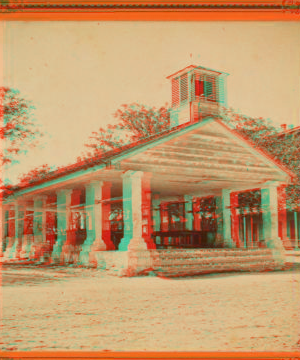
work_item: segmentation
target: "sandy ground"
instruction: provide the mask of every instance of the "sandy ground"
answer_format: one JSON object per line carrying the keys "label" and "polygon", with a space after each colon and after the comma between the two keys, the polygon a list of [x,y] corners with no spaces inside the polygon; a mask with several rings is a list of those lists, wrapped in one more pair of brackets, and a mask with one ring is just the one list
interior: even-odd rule
{"label": "sandy ground", "polygon": [[285,271],[261,273],[225,274],[204,275],[195,277],[171,279],[152,277],[121,278],[108,275],[102,270],[56,267],[44,267],[13,265],[2,265],[1,303],[2,307],[1,326],[1,350],[103,350],[192,351],[300,351],[300,257],[289,257],[289,263]]}

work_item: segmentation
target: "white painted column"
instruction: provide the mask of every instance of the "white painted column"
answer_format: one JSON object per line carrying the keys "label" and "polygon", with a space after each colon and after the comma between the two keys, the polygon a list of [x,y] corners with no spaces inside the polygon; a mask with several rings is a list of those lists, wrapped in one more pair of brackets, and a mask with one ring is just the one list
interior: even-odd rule
{"label": "white painted column", "polygon": [[142,226],[142,196],[143,176],[143,172],[137,171],[127,171],[123,176],[123,202],[124,224],[124,236],[121,241],[119,247],[119,251],[124,253],[122,265],[121,263],[121,275],[133,276],[143,271],[148,271],[153,267],[152,262],[156,253],[155,249],[148,250],[147,243],[143,237]]}
{"label": "white painted column", "polygon": [[14,218],[14,211],[13,204],[10,204],[9,206],[7,223],[8,231],[8,235],[6,241],[6,246],[5,251],[3,255],[5,259],[8,259],[12,257],[12,251],[14,243],[15,235],[13,232]]}
{"label": "white painted column", "polygon": [[53,248],[52,255],[52,262],[60,262],[61,260],[62,247],[66,240],[67,236],[67,230],[69,229],[70,213],[71,197],[72,189],[64,189],[57,192],[57,240]]}
{"label": "white painted column", "polygon": [[160,199],[155,199],[152,201],[153,207],[152,215],[153,217],[153,227],[154,231],[160,231],[160,224],[161,220],[160,211]]}
{"label": "white painted column", "polygon": [[1,229],[0,250],[0,257],[3,257],[4,252],[3,250],[5,241],[6,241],[5,237],[6,233],[6,210],[4,206],[2,205],[0,208],[1,215],[0,217],[1,223],[0,225]]}
{"label": "white painted column", "polygon": [[223,242],[223,246],[231,248],[235,246],[231,236],[231,220],[230,197],[230,189],[222,189],[222,193],[221,196],[217,197],[216,202],[217,208],[218,222],[217,220],[218,225],[217,236],[218,237],[217,241]]}
{"label": "white painted column", "polygon": [[22,249],[22,244],[24,229],[24,209],[23,204],[17,203],[16,202],[15,209],[15,247],[14,258],[20,258],[20,254]]}
{"label": "white painted column", "polygon": [[23,231],[22,242],[22,246],[20,254],[20,258],[22,259],[27,258],[29,253],[30,253],[30,244],[29,240],[28,229],[27,230],[29,220],[28,217],[27,204],[25,201],[24,206],[24,212]]}
{"label": "white painted column", "polygon": [[[156,232],[160,231],[161,223],[160,204],[160,199],[154,199],[152,202],[153,209],[152,213],[153,219],[153,228],[154,232]],[[158,236],[156,236],[156,243],[159,244],[161,243],[161,238]]]}
{"label": "white painted column", "polygon": [[86,224],[87,230],[87,237],[82,247],[79,257],[79,263],[87,265],[90,263],[99,262],[99,256],[96,256],[95,252],[104,251],[106,250],[106,245],[102,237],[102,191],[104,184],[102,181],[93,181],[86,185],[86,211],[88,215]]}
{"label": "white painted column", "polygon": [[192,201],[193,197],[189,195],[185,195],[184,197],[185,205],[185,216],[186,220],[185,227],[186,230],[193,230],[193,205]]}
{"label": "white painted column", "polygon": [[30,259],[38,259],[40,256],[40,250],[42,246],[42,242],[43,240],[42,236],[43,234],[42,229],[43,223],[42,225],[43,204],[43,197],[41,196],[37,196],[34,200],[34,207],[33,228],[33,241],[31,245],[31,248],[29,256]]}
{"label": "white painted column", "polygon": [[298,250],[299,248],[299,239],[298,222],[298,212],[296,211],[294,211],[294,218],[295,234],[295,249]]}
{"label": "white painted column", "polygon": [[123,201],[124,223],[124,236],[121,241],[119,247],[119,251],[125,251],[131,249],[139,249],[143,250],[147,248],[146,244],[142,237],[142,180],[143,172],[137,171],[127,171],[123,176]]}
{"label": "white painted column", "polygon": [[274,258],[278,265],[283,265],[285,261],[285,252],[283,247],[282,242],[278,235],[278,200],[277,183],[268,183],[265,187],[261,189],[261,199],[264,233],[264,240],[267,247],[272,249]]}
{"label": "white painted column", "polygon": [[9,258],[11,258],[15,259],[18,257],[19,247],[19,206],[18,202],[16,201],[14,205],[14,220],[15,232],[14,236],[13,243],[11,250],[9,254]]}

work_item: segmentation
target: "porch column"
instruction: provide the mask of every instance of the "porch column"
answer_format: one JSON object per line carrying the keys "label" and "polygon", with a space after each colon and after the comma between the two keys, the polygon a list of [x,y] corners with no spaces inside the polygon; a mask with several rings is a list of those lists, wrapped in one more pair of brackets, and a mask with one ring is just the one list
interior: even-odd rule
{"label": "porch column", "polygon": [[122,175],[123,181],[123,202],[124,224],[124,236],[121,241],[119,245],[119,251],[125,251],[129,250],[129,244],[131,249],[147,249],[146,244],[142,236],[142,179],[143,173],[139,171],[128,171]]}
{"label": "porch column", "polygon": [[189,195],[185,195],[184,197],[185,205],[185,220],[186,218],[185,229],[188,230],[193,230],[193,201],[192,203],[193,197]]}
{"label": "porch column", "polygon": [[[158,232],[160,231],[161,223],[160,204],[160,199],[156,198],[152,201],[153,211],[152,210],[153,221],[153,228],[154,232]],[[155,238],[155,243],[161,244],[161,237],[157,236]]]}
{"label": "porch column", "polygon": [[285,260],[284,249],[281,240],[278,235],[278,198],[277,183],[273,183],[271,182],[261,189],[261,200],[263,221],[264,235],[264,240],[268,248],[272,249],[273,254],[274,258],[278,265],[284,265]]}
{"label": "porch column", "polygon": [[83,245],[79,257],[79,263],[87,265],[91,263],[96,263],[99,265],[95,252],[104,251],[106,250],[106,245],[102,237],[102,192],[104,184],[102,181],[93,181],[86,185],[86,211],[88,215],[86,227],[87,231],[87,237]]}
{"label": "porch column", "polygon": [[15,206],[15,247],[14,258],[20,259],[20,254],[22,250],[22,243],[24,231],[24,206],[18,203]]}
{"label": "porch column", "polygon": [[33,242],[31,246],[30,255],[29,253],[29,258],[34,259],[40,259],[42,255],[43,243],[43,242],[47,240],[42,237],[45,235],[46,228],[45,219],[43,212],[44,214],[45,198],[44,196],[39,196],[34,199],[34,207],[33,230]]}
{"label": "porch column", "polygon": [[106,250],[116,250],[113,242],[112,242],[110,225],[111,203],[110,201],[111,197],[111,191],[112,183],[110,182],[104,182],[102,186],[102,197],[103,201],[102,206],[102,238],[105,244],[106,248]]}
{"label": "porch column", "polygon": [[218,218],[217,219],[218,228],[217,231],[217,238],[216,240],[221,246],[230,248],[235,247],[235,243],[232,241],[231,234],[231,221],[230,198],[230,190],[226,189],[222,189],[222,195],[216,198],[216,210]]}
{"label": "porch column", "polygon": [[69,228],[70,214],[71,196],[72,190],[68,189],[64,189],[57,192],[57,240],[53,248],[52,255],[52,262],[56,263],[61,262],[62,248],[66,240],[67,236],[67,231]]}
{"label": "porch column", "polygon": [[9,259],[7,258],[11,258],[12,254],[15,236],[15,230],[14,213],[13,206],[11,205],[9,206],[8,215],[7,225],[8,227],[8,235],[6,241],[6,248],[4,254],[4,258]]}
{"label": "porch column", "polygon": [[295,250],[299,250],[299,237],[298,220],[298,211],[295,210],[293,216],[294,214],[294,222],[295,232],[294,230],[295,236]]}
{"label": "porch column", "polygon": [[231,229],[232,239],[236,246],[236,247],[240,248],[244,246],[240,239],[239,232],[239,207],[238,196],[238,192],[232,192],[231,194],[230,192],[230,197],[231,217]]}
{"label": "porch column", "polygon": [[79,189],[73,189],[71,193],[70,205],[68,219],[68,224],[67,229],[66,240],[63,245],[62,248],[61,256],[61,260],[64,264],[68,264],[76,262],[78,258],[78,252],[76,248],[76,227],[73,223],[74,215],[71,210],[71,206],[75,206],[80,204],[80,200],[81,190]]}
{"label": "porch column", "polygon": [[[128,171],[122,175],[123,179],[123,201],[124,223],[124,236],[119,245],[119,250],[126,252],[125,257],[125,262],[123,265],[123,275],[132,276],[151,268],[151,261],[150,249],[154,250],[155,245],[149,236],[147,242],[146,233],[144,239],[143,234],[143,209],[147,209],[148,205],[143,203],[146,199],[143,195],[143,185],[145,186],[143,182],[143,172],[137,171]],[[147,196],[147,201],[150,201],[150,196]],[[146,190],[148,183],[146,179]],[[151,195],[149,193],[150,189],[148,189],[148,195]],[[151,224],[147,224],[147,226],[151,226]],[[149,215],[147,211],[147,216]]]}
{"label": "porch column", "polygon": [[29,255],[31,250],[31,243],[32,237],[30,225],[32,216],[32,212],[27,210],[28,203],[24,203],[24,226],[22,242],[22,248],[20,254],[20,258],[23,259],[28,258]]}
{"label": "porch column", "polygon": [[277,188],[278,194],[278,209],[279,207],[278,213],[279,231],[279,235],[285,248],[292,248],[292,245],[288,236],[287,231],[287,219],[286,198],[286,186],[280,186]]}
{"label": "porch column", "polygon": [[18,242],[18,215],[19,217],[18,210],[18,205],[16,201],[9,211],[8,228],[8,241],[6,249],[4,255],[5,258],[16,258],[17,253],[16,252],[18,248],[19,243]]}
{"label": "porch column", "polygon": [[3,257],[4,253],[5,240],[6,236],[6,213],[7,211],[3,205],[0,207],[1,215],[1,231],[0,248],[0,257]]}

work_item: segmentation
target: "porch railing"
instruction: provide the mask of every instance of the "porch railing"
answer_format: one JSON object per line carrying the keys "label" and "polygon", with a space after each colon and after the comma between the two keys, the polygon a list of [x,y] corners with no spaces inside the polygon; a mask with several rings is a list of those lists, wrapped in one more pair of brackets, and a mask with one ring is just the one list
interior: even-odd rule
{"label": "porch railing", "polygon": [[170,247],[183,248],[211,248],[215,238],[216,232],[203,231],[185,230],[181,230],[179,231],[159,231],[153,232],[152,237],[156,245],[157,249],[162,249]]}

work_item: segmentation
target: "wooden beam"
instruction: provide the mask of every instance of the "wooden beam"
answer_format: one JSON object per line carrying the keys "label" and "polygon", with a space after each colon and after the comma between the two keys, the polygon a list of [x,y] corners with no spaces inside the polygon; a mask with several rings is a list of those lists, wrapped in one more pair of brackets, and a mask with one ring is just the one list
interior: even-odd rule
{"label": "wooden beam", "polygon": [[200,141],[206,143],[212,143],[224,145],[230,145],[232,144],[232,140],[227,137],[225,138],[221,138],[218,136],[213,136],[202,133],[200,134],[191,134],[190,133],[189,138],[195,139],[198,141]]}
{"label": "wooden beam", "polygon": [[[211,170],[221,170],[222,172],[226,172],[229,170],[233,171],[236,173],[241,173],[248,177],[249,173],[256,173],[253,175],[262,176],[276,174],[273,169],[267,168],[261,168],[253,166],[240,165],[236,165],[222,164],[205,161],[191,161],[175,159],[166,158],[154,155],[150,156],[152,157],[147,158],[147,164],[154,165],[158,164],[160,165],[167,166],[170,164],[175,166],[180,165],[184,168],[184,167],[191,168],[198,167],[196,168]],[[145,163],[144,157],[136,157],[131,159],[131,161],[136,162],[140,164]]]}
{"label": "wooden beam", "polygon": [[232,165],[253,166],[256,168],[266,168],[266,164],[256,164],[253,160],[253,156],[246,158],[250,160],[238,158],[240,159],[233,159],[223,156],[209,155],[205,155],[205,151],[203,154],[196,154],[188,152],[186,153],[179,152],[161,149],[155,149],[146,153],[152,156],[157,156],[164,157],[168,158],[173,156],[180,160],[180,159],[184,160],[189,161],[190,158],[202,160],[206,161],[208,160],[219,163],[227,161],[228,165]]}
{"label": "wooden beam", "polygon": [[235,159],[240,159],[242,154],[244,160],[245,159],[253,160],[253,155],[248,153],[233,151],[235,152],[223,150],[214,150],[207,146],[202,148],[196,147],[189,147],[189,148],[181,146],[171,145],[165,145],[167,146],[157,148],[154,150],[161,151],[173,151],[178,152],[180,149],[180,153],[184,155],[186,154],[195,155],[200,154],[198,155],[216,156],[220,156],[221,152],[225,156],[231,157]]}
{"label": "wooden beam", "polygon": [[186,142],[180,141],[173,142],[169,144],[168,145],[168,146],[172,145],[176,147],[184,145],[186,147],[188,146],[189,148],[200,149],[217,150],[233,152],[239,151],[242,154],[248,154],[250,153],[244,150],[241,146],[223,145],[217,144],[212,142],[212,143],[206,142],[208,143],[201,143],[198,139],[197,141],[187,140]]}
{"label": "wooden beam", "polygon": [[147,172],[168,174],[171,176],[176,176],[184,174],[185,176],[194,175],[198,176],[200,180],[204,178],[208,180],[212,179],[219,180],[217,179],[226,180],[232,180],[237,178],[257,181],[257,180],[266,181],[274,179],[272,176],[267,176],[264,174],[260,174],[261,176],[260,178],[258,174],[248,174],[229,171],[223,171],[210,169],[200,170],[195,170],[195,168],[190,167],[186,167],[164,164],[166,165],[150,164],[141,162],[137,162],[123,161],[121,164],[122,169],[127,170],[138,170]]}

